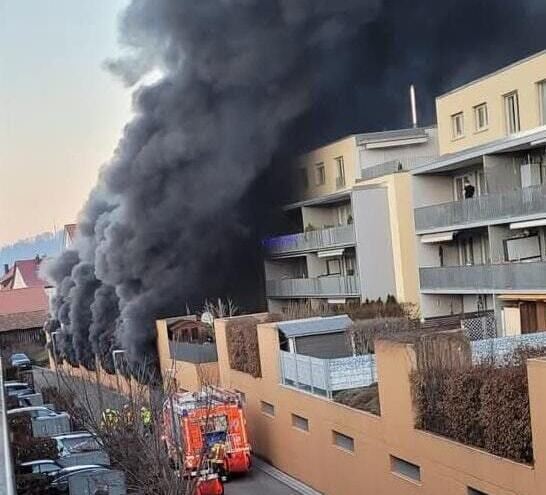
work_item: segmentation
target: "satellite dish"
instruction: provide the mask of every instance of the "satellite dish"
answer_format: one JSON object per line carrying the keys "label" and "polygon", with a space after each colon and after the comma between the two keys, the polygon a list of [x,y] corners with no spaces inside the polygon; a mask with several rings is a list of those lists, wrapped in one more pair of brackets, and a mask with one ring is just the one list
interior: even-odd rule
{"label": "satellite dish", "polygon": [[201,316],[201,320],[202,322],[212,326],[214,322],[214,316],[211,312],[207,311],[205,312],[203,312]]}

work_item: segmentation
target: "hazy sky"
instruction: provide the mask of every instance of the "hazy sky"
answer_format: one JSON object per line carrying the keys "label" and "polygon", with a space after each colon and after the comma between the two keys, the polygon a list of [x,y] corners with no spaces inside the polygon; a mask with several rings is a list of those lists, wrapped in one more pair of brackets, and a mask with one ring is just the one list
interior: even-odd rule
{"label": "hazy sky", "polygon": [[0,245],[45,231],[73,221],[95,181],[99,167],[109,159],[125,124],[130,119],[130,91],[102,67],[104,60],[120,54],[121,50],[117,43],[117,17],[129,0],[0,0]]}

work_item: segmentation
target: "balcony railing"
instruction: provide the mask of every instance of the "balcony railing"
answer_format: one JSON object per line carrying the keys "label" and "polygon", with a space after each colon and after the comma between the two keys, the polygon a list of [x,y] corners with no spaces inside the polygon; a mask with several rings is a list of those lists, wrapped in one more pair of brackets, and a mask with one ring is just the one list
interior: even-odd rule
{"label": "balcony railing", "polygon": [[268,239],[263,242],[266,252],[271,256],[303,252],[316,251],[322,249],[343,247],[350,246],[355,244],[355,234],[353,224],[342,226],[310,231],[303,233],[281,236]]}
{"label": "balcony railing", "polygon": [[519,262],[513,263],[468,266],[430,267],[420,268],[420,287],[423,292],[429,291],[434,292],[455,293],[463,291],[485,291],[495,293],[515,291],[546,291],[546,262]]}
{"label": "balcony railing", "polygon": [[485,224],[494,221],[522,219],[539,215],[546,215],[546,185],[539,185],[498,193],[483,195],[464,200],[423,207],[415,208],[415,224],[417,233],[451,228],[460,226]]}
{"label": "balcony railing", "polygon": [[197,344],[173,341],[169,341],[170,353],[172,359],[196,364],[214,362],[218,361],[217,348],[215,343]]}
{"label": "balcony railing", "polygon": [[415,157],[408,157],[403,159],[391,160],[367,167],[361,169],[361,178],[364,180],[372,179],[395,173],[411,170],[419,166],[424,165],[433,161],[438,157],[435,156],[420,156]]}
{"label": "balcony railing", "polygon": [[354,297],[360,295],[360,285],[358,276],[323,276],[325,277],[313,278],[292,279],[270,280],[266,282],[266,292],[268,297],[275,298],[321,297]]}

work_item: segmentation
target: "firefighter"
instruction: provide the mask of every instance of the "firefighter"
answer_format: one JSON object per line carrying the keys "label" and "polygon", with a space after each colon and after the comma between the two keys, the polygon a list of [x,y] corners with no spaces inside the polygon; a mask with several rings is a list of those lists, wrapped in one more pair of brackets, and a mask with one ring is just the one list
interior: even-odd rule
{"label": "firefighter", "polygon": [[150,409],[144,406],[142,406],[140,411],[142,424],[146,433],[151,433],[152,427],[152,415]]}
{"label": "firefighter", "polygon": [[112,429],[116,427],[119,421],[119,415],[118,411],[114,409],[109,408],[102,412],[102,420],[101,424],[103,428]]}
{"label": "firefighter", "polygon": [[126,424],[129,425],[133,423],[133,416],[131,408],[129,404],[125,404],[123,407],[123,418]]}

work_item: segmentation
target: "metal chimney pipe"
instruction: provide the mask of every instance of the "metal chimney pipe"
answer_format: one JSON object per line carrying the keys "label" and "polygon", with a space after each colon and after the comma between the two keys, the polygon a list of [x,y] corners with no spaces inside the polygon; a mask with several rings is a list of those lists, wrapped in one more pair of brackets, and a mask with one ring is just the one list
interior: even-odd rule
{"label": "metal chimney pipe", "polygon": [[410,87],[410,98],[411,106],[412,120],[412,124],[413,128],[417,128],[417,114],[416,103],[415,88],[413,84],[411,84]]}

